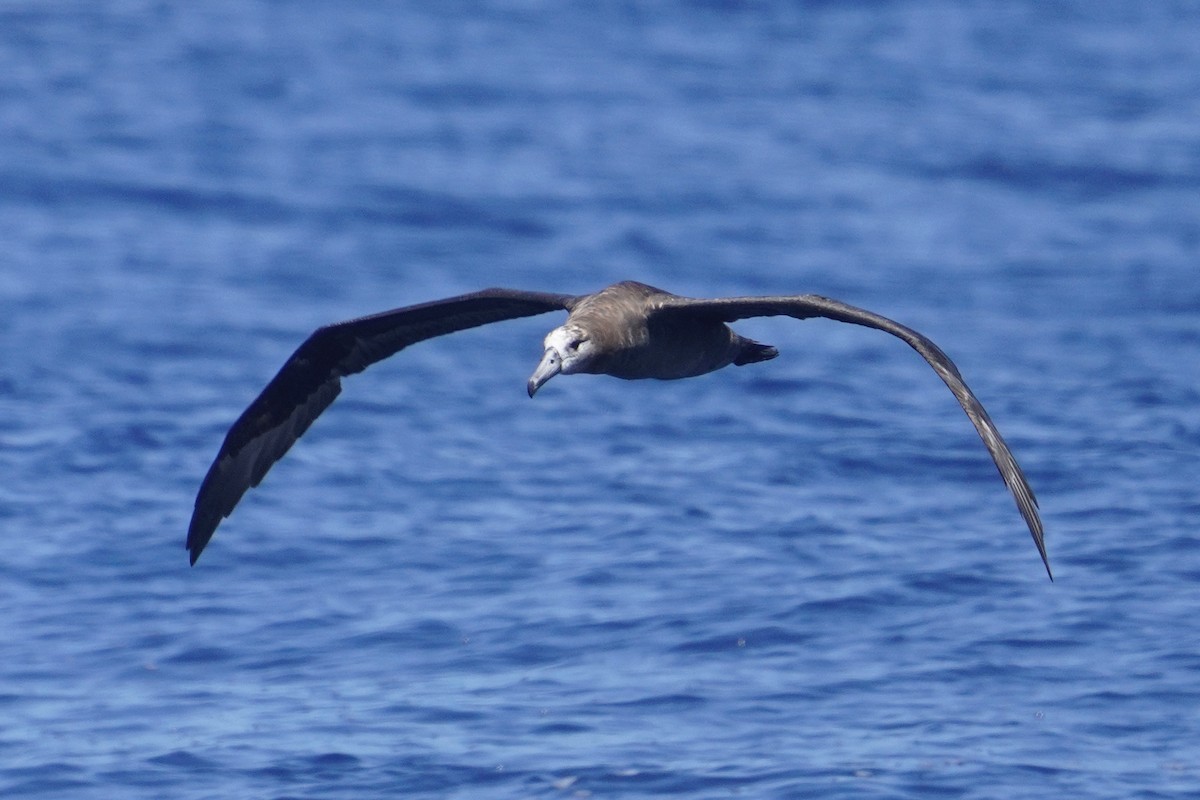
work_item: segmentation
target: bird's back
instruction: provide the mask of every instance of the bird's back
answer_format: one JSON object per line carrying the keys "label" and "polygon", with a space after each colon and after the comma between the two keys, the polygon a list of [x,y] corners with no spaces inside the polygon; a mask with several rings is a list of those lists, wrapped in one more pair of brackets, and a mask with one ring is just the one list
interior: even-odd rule
{"label": "bird's back", "polygon": [[733,363],[742,353],[741,339],[723,322],[698,316],[679,315],[661,316],[654,313],[664,300],[675,298],[674,294],[634,281],[625,281],[610,286],[582,300],[572,311],[568,323],[578,325],[594,340],[600,353],[588,371],[628,379],[678,379],[705,374]]}

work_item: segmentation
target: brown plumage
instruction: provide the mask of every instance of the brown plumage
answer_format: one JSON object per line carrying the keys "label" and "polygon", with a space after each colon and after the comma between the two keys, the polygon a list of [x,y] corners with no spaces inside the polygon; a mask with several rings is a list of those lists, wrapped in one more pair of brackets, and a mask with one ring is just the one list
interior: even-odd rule
{"label": "brown plumage", "polygon": [[384,312],[317,329],[296,351],[230,429],[199,490],[186,542],[193,565],[224,517],[228,517],[247,489],[258,485],[272,465],[282,457],[340,392],[340,380],[421,341],[485,324],[561,310],[570,312],[565,323],[546,336],[544,356],[527,384],[530,397],[556,374],[593,373],[628,379],[678,379],[704,374],[732,364],[739,366],[775,358],[776,349],[738,335],[726,323],[758,316],[822,317],[881,330],[905,341],[928,362],[956,397],[985,444],[1027,524],[1049,575],[1050,571],[1035,495],[1003,438],[950,359],[934,343],[912,329],[868,311],[817,295],[707,299],[683,298],[638,282],[624,281],[590,295],[575,296],[501,289],[492,289]]}

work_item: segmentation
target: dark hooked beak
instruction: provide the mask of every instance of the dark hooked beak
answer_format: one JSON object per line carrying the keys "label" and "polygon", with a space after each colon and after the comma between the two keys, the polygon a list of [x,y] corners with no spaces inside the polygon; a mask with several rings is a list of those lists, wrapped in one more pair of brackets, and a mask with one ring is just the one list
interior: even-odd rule
{"label": "dark hooked beak", "polygon": [[532,398],[540,388],[550,379],[560,373],[562,364],[560,356],[554,348],[547,348],[541,361],[529,379],[527,386],[529,397]]}

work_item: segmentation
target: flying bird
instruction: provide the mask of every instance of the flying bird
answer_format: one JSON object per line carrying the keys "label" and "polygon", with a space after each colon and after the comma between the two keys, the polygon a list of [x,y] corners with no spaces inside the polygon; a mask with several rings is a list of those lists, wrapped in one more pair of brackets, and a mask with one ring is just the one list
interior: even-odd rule
{"label": "flying bird", "polygon": [[778,349],[738,335],[726,324],[749,317],[786,316],[801,320],[818,317],[878,329],[899,338],[918,352],[952,391],[983,441],[1026,522],[1048,574],[1052,578],[1034,492],[1003,438],[948,356],[924,335],[878,314],[818,295],[774,296],[701,299],[682,297],[638,282],[624,281],[587,295],[569,295],[496,288],[400,308],[319,328],[301,345],[231,427],[198,492],[186,542],[193,565],[224,518],[229,516],[246,491],[257,484],[341,392],[341,380],[424,340],[491,323],[557,311],[568,311],[568,319],[545,336],[543,357],[526,384],[530,398],[553,376],[580,373],[605,374],[624,379],[681,379],[708,373],[730,365],[741,366],[776,358]]}

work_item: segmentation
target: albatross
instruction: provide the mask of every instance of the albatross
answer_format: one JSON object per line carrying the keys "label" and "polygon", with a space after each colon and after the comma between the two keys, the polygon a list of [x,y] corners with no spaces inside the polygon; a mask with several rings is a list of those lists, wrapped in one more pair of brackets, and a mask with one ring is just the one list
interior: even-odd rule
{"label": "albatross", "polygon": [[986,446],[1027,525],[1048,575],[1052,578],[1034,493],[1004,439],[949,357],[927,337],[888,318],[839,301],[812,294],[701,299],[679,296],[636,281],[624,281],[583,296],[494,288],[400,308],[321,327],[308,337],[231,427],[198,492],[186,542],[192,565],[248,489],[259,485],[266,474],[341,392],[341,378],[355,374],[417,342],[490,323],[559,311],[568,311],[568,318],[545,337],[543,356],[526,384],[531,399],[553,376],[579,373],[604,374],[627,380],[646,379],[674,380],[702,375],[730,365],[743,366],[776,358],[778,349],[738,335],[727,323],[751,317],[785,316],[800,320],[818,317],[880,330],[901,339],[921,355],[953,393]]}

